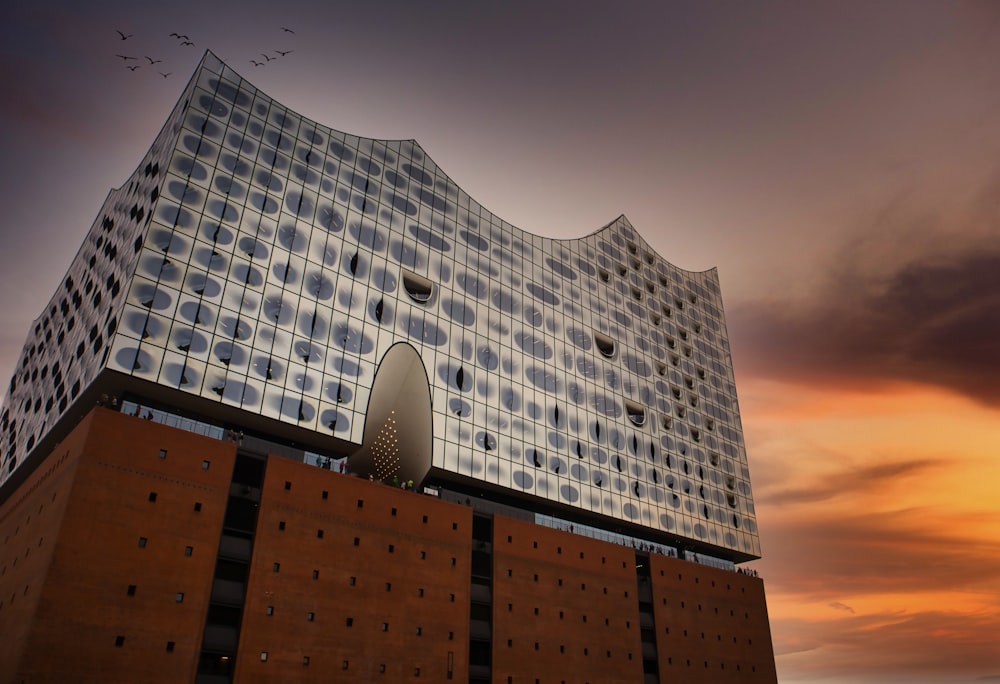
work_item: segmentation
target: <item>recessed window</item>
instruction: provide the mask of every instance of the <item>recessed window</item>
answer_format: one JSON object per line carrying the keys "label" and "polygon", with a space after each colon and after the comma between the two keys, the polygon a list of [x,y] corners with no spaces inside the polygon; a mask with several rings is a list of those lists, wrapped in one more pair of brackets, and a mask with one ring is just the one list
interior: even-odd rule
{"label": "recessed window", "polygon": [[636,402],[625,400],[625,409],[629,419],[635,426],[641,426],[645,424],[646,418],[645,408]]}
{"label": "recessed window", "polygon": [[311,621],[310,622],[314,621],[315,616],[315,612],[307,612],[307,621]]}
{"label": "recessed window", "polygon": [[265,663],[268,659],[268,652],[263,650],[260,654],[260,661]]}
{"label": "recessed window", "polygon": [[353,617],[347,617],[345,623],[346,627],[352,627],[353,625]]}
{"label": "recessed window", "polygon": [[159,452],[159,458],[164,459],[167,457],[167,450],[165,449],[160,449]]}
{"label": "recessed window", "polygon": [[182,592],[177,592],[175,596],[175,602],[178,603],[182,603],[184,600],[184,593]]}
{"label": "recessed window", "polygon": [[132,584],[133,585],[128,585],[127,590],[127,595],[130,596],[134,596],[136,592],[136,585]]}
{"label": "recessed window", "polygon": [[123,646],[125,641],[125,637],[121,635],[117,635],[115,641],[115,646],[117,647],[121,647]]}
{"label": "recessed window", "polygon": [[607,270],[603,269],[598,269],[599,278],[603,282],[608,283],[610,279],[610,274]]}
{"label": "recessed window", "polygon": [[318,529],[317,532],[317,538],[321,538],[320,539],[324,538],[324,530],[322,529]]}
{"label": "recessed window", "polygon": [[184,556],[189,557],[193,555],[193,547],[191,546],[187,546],[185,547]]}
{"label": "recessed window", "polygon": [[202,466],[201,466],[203,470],[208,470],[210,466],[210,461],[208,460],[203,460],[202,462]]}
{"label": "recessed window", "polygon": [[404,270],[402,273],[402,279],[404,288],[409,296],[413,301],[421,304],[425,304],[430,300],[433,293],[433,283],[428,279],[409,271]]}
{"label": "recessed window", "polygon": [[389,627],[388,623],[382,623],[381,628],[381,629],[383,632],[387,632]]}
{"label": "recessed window", "polygon": [[615,355],[616,348],[614,340],[606,335],[598,332],[594,332],[594,336],[595,344],[599,352],[606,358],[613,358]]}
{"label": "recessed window", "polygon": [[291,489],[292,485],[293,484],[289,481],[285,481],[284,484],[284,489],[287,491]]}
{"label": "recessed window", "polygon": [[286,529],[286,522],[284,521],[279,521],[278,525],[278,529],[282,531]]}
{"label": "recessed window", "polygon": [[169,652],[173,652],[175,647],[175,642],[173,641],[168,641],[166,644],[166,651]]}
{"label": "recessed window", "polygon": [[303,656],[303,666],[309,666],[310,662],[310,657],[308,656]]}
{"label": "recessed window", "polygon": [[279,572],[280,570],[280,563],[278,562],[274,562],[272,568],[274,573],[275,572]]}
{"label": "recessed window", "polygon": [[315,569],[312,572],[312,578],[313,580],[317,580],[319,576],[319,570]]}
{"label": "recessed window", "polygon": [[193,509],[196,512],[200,512],[202,509],[202,503],[200,502],[195,502]]}
{"label": "recessed window", "polygon": [[156,502],[157,498],[157,493],[155,492],[150,492],[148,496],[148,501],[151,502]]}
{"label": "recessed window", "polygon": [[351,586],[355,586],[356,584],[356,577],[352,576],[349,579],[349,585]]}
{"label": "recessed window", "polygon": [[141,548],[145,548],[147,544],[147,540],[148,541],[146,537],[140,537],[138,541],[138,547]]}
{"label": "recessed window", "polygon": [[266,607],[266,615],[269,616],[273,616],[274,612],[274,607],[270,605]]}

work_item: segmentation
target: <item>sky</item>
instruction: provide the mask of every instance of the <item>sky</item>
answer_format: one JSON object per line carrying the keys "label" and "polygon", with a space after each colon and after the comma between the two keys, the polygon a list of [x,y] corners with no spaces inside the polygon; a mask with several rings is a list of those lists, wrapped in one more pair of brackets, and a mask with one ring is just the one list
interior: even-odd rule
{"label": "sky", "polygon": [[175,1],[145,8],[134,2],[39,2],[7,6],[0,32],[0,201],[6,212],[0,222],[0,377],[9,377],[30,326],[57,286],[110,188],[123,183],[147,150],[205,49],[210,49],[267,94],[322,124],[365,137],[415,138],[441,168],[482,205],[519,228],[550,237],[581,237],[623,214],[660,254],[683,269],[719,267],[764,556],[752,564],[764,578],[780,684],[934,684],[1000,681],[1000,363],[1000,3],[920,0],[830,1],[493,2]]}

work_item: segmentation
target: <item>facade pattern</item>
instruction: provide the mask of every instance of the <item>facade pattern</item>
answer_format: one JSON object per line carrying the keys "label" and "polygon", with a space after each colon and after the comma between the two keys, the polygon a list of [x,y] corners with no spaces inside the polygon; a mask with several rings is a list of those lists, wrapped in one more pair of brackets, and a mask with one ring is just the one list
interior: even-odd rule
{"label": "facade pattern", "polygon": [[414,141],[377,140],[347,135],[305,119],[262,93],[209,53],[128,185],[112,192],[65,279],[30,335],[0,417],[5,440],[1,476],[6,479],[97,374],[110,370],[202,398],[358,445],[387,427],[365,422],[376,371],[390,347],[402,342],[415,348],[426,370],[433,415],[432,469],[694,541],[736,560],[759,556],[759,541],[717,272],[684,272],[655,253],[623,216],[582,239],[552,240],[520,230],[488,212],[451,180]]}

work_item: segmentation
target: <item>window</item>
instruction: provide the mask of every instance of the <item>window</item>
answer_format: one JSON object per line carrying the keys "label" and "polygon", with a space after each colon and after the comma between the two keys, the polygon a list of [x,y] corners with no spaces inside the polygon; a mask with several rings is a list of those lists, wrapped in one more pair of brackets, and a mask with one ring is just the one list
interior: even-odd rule
{"label": "window", "polygon": [[315,616],[315,612],[307,612],[307,621],[311,621],[310,622],[314,621]]}
{"label": "window", "polygon": [[346,670],[349,669],[349,661],[347,660],[343,660],[342,665],[342,670]]}
{"label": "window", "polygon": [[323,490],[321,496],[321,497],[323,500],[327,500],[328,498],[328,492],[327,490]]}
{"label": "window", "polygon": [[388,547],[388,552],[390,553],[394,553],[394,546],[393,544],[389,544]]}
{"label": "window", "polygon": [[347,617],[345,623],[347,627],[352,627],[353,625],[353,617]]}
{"label": "window", "polygon": [[292,483],[289,481],[285,481],[284,484],[284,489],[287,491],[291,489]]}
{"label": "window", "polygon": [[175,647],[175,642],[173,641],[168,641],[166,644],[166,651],[169,652],[173,652]]}
{"label": "window", "polygon": [[184,593],[182,592],[177,592],[175,598],[175,602],[178,603],[182,603],[184,600]]}
{"label": "window", "polygon": [[411,300],[420,304],[425,304],[430,300],[433,293],[433,283],[428,279],[406,270],[402,270],[402,277],[403,285]]}
{"label": "window", "polygon": [[637,403],[629,400],[625,400],[625,409],[629,419],[635,426],[641,426],[645,424],[646,420],[646,415],[644,407]]}
{"label": "window", "polygon": [[616,349],[614,340],[606,335],[595,331],[594,336],[595,344],[601,355],[607,358],[614,358]]}
{"label": "window", "polygon": [[310,657],[308,656],[303,656],[303,666],[308,667],[310,663]]}
{"label": "window", "polygon": [[266,615],[269,616],[273,616],[274,612],[274,607],[270,605],[266,607]]}
{"label": "window", "polygon": [[166,449],[160,449],[159,452],[159,458],[164,460],[167,456],[167,452],[168,453]]}
{"label": "window", "polygon": [[115,646],[117,647],[121,647],[123,646],[125,641],[125,637],[122,635],[117,635],[115,641]]}
{"label": "window", "polygon": [[138,543],[138,547],[141,548],[145,548],[147,544],[147,538],[145,537],[139,537]]}
{"label": "window", "polygon": [[210,466],[210,461],[208,460],[203,460],[202,462],[202,466],[201,466],[203,470],[208,470]]}
{"label": "window", "polygon": [[455,595],[456,594],[452,593],[450,595],[449,593],[449,598],[450,602],[455,602]]}
{"label": "window", "polygon": [[360,544],[360,539],[359,537],[355,537],[353,541],[353,545],[355,546],[359,546]]}
{"label": "window", "polygon": [[193,508],[194,512],[200,512],[202,509],[202,503],[200,502],[195,502]]}
{"label": "window", "polygon": [[151,502],[156,502],[157,498],[157,493],[155,492],[150,492],[148,496],[148,501]]}
{"label": "window", "polygon": [[277,573],[278,572],[280,571],[280,563],[278,562],[274,562],[273,565],[273,572]]}
{"label": "window", "polygon": [[134,596],[136,592],[136,585],[132,584],[129,584],[127,590],[127,595],[130,596]]}
{"label": "window", "polygon": [[416,634],[417,636],[421,636],[422,634],[422,627],[419,627],[419,625],[416,629]]}
{"label": "window", "polygon": [[391,590],[391,584],[390,582],[386,582],[385,585],[385,590],[386,592],[390,592]]}
{"label": "window", "polygon": [[268,652],[263,650],[260,654],[260,661],[265,663],[268,659]]}
{"label": "window", "polygon": [[312,578],[313,580],[317,580],[319,576],[319,570],[315,569],[312,572]]}
{"label": "window", "polygon": [[279,521],[278,525],[278,529],[282,531],[286,530],[286,522],[284,521]]}
{"label": "window", "polygon": [[184,556],[189,557],[193,555],[193,547],[191,546],[187,546],[185,547]]}
{"label": "window", "polygon": [[318,538],[322,539],[324,536],[324,530],[322,529],[318,529],[317,532],[317,538]]}
{"label": "window", "polygon": [[397,514],[397,508],[393,507],[391,509],[391,514],[394,518]]}
{"label": "window", "polygon": [[388,623],[382,623],[381,627],[381,631],[386,632],[387,632],[389,627]]}
{"label": "window", "polygon": [[420,559],[422,560],[426,559],[426,552],[422,550],[419,555]]}
{"label": "window", "polygon": [[355,586],[356,584],[356,578],[355,576],[351,576],[349,579],[349,585],[351,586]]}
{"label": "window", "polygon": [[424,595],[424,589],[422,588],[418,588],[418,597],[423,597]]}
{"label": "window", "polygon": [[362,507],[363,509],[364,501],[363,499],[362,499],[358,499],[357,502],[357,508],[361,509]]}

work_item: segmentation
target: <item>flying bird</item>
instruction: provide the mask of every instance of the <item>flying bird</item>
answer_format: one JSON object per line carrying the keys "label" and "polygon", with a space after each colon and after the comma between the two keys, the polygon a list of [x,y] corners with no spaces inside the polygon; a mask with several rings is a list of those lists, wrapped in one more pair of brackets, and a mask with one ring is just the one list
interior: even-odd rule
{"label": "flying bird", "polygon": [[275,52],[281,56],[284,56],[294,51],[292,50],[283,51],[279,50],[275,50]]}
{"label": "flying bird", "polygon": [[126,66],[127,69],[134,72],[136,70],[140,68],[140,66],[139,65],[136,65],[132,66]]}
{"label": "flying bird", "polygon": [[282,31],[293,34],[296,32],[286,27],[280,27]]}
{"label": "flying bird", "polygon": [[269,56],[265,53],[259,53],[265,58],[265,62],[273,61],[273,60],[277,58],[273,58]]}
{"label": "flying bird", "polygon": [[169,76],[173,73],[171,72],[166,72],[168,73],[161,72],[157,72],[164,78],[170,77]]}
{"label": "flying bird", "polygon": [[146,57],[144,58],[148,60],[150,65],[153,65],[157,63],[161,63],[163,60],[158,59],[154,60],[154,59],[148,56],[144,56]]}
{"label": "flying bird", "polygon": [[123,59],[123,61],[134,60],[138,59],[137,58],[120,54],[116,54],[115,56],[119,58]]}
{"label": "flying bird", "polygon": [[185,46],[188,45],[192,46],[196,45],[192,42],[188,40],[185,40],[180,43],[181,46]]}
{"label": "flying bird", "polygon": [[129,38],[134,37],[134,34],[126,34],[119,30],[116,30],[116,32],[120,37],[123,41],[128,39]]}
{"label": "flying bird", "polygon": [[170,37],[174,37],[178,39],[179,40],[189,40],[189,36],[181,34],[175,32],[170,34]]}
{"label": "flying bird", "polygon": [[262,66],[265,64],[252,59],[249,61],[256,67]]}

